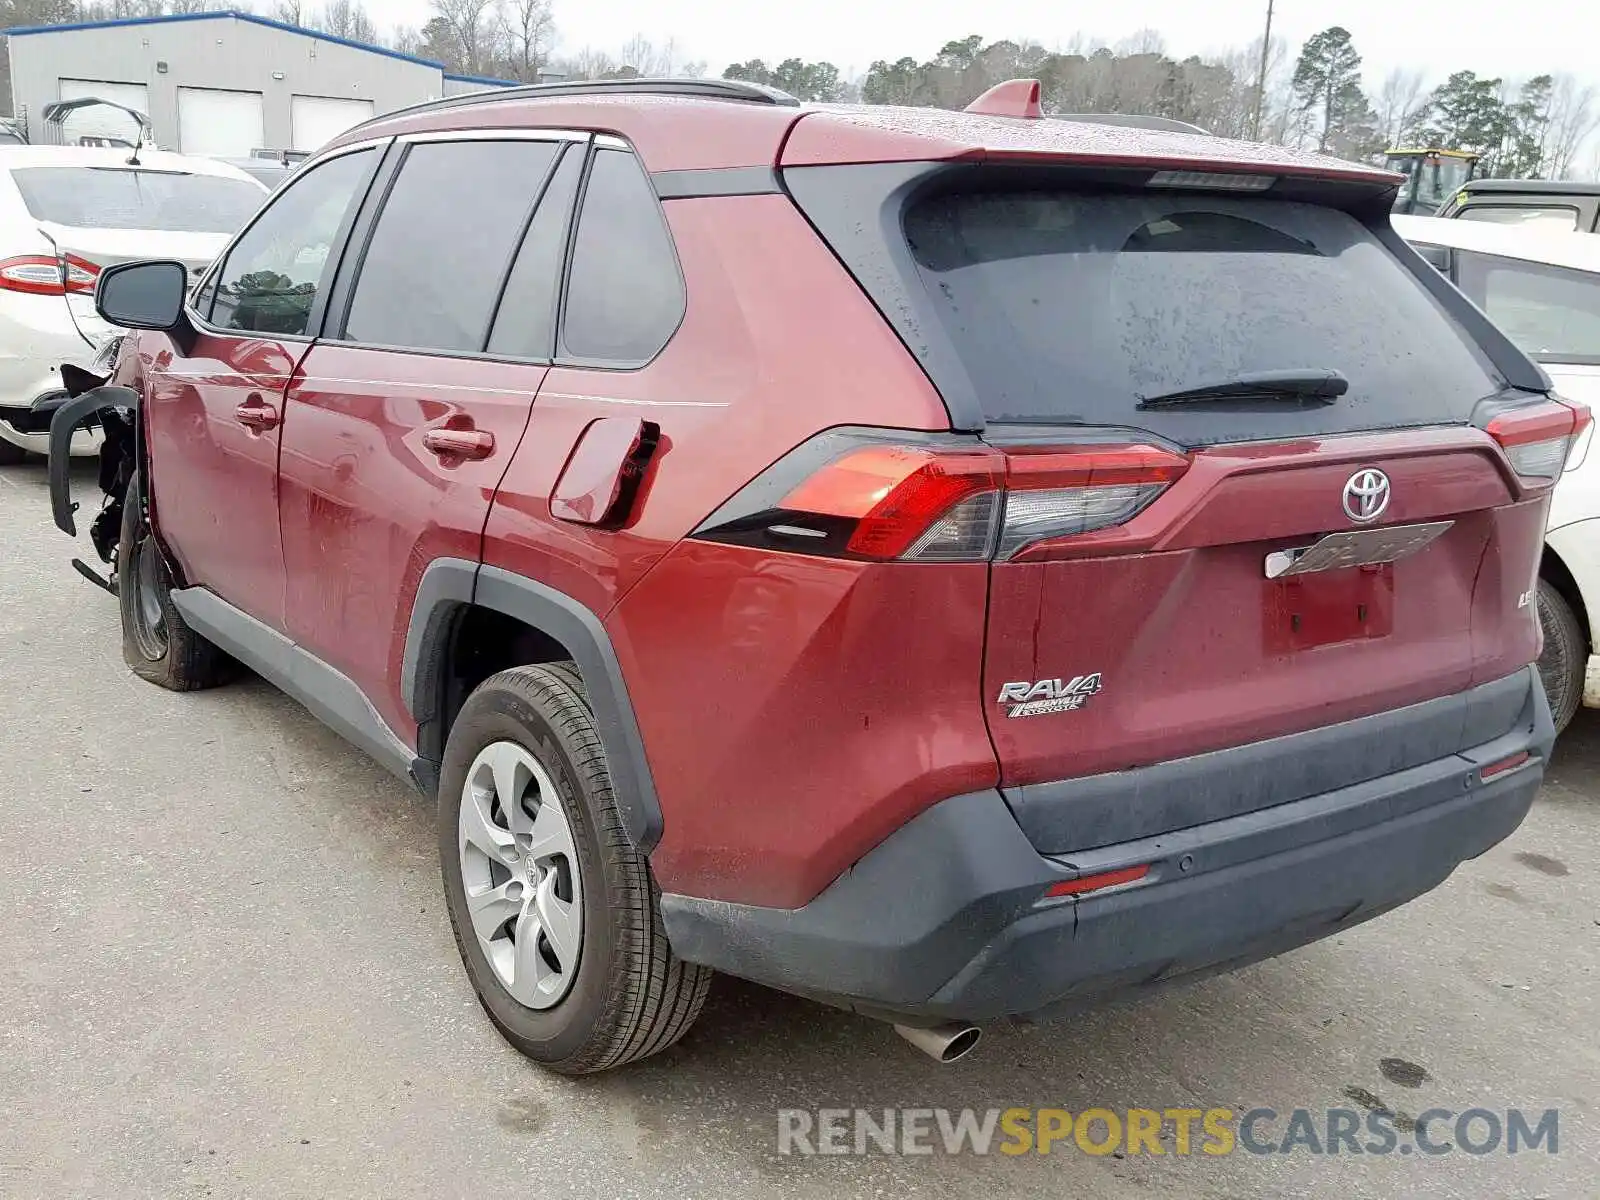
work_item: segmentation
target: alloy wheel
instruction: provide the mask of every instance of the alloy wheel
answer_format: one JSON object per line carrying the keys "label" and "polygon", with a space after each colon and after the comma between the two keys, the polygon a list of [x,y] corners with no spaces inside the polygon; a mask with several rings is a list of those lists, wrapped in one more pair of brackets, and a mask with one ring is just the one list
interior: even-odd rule
{"label": "alloy wheel", "polygon": [[459,808],[458,843],[466,906],[477,941],[502,987],[518,1002],[533,1009],[548,1009],[562,1000],[576,976],[583,938],[582,888],[576,847],[569,822],[548,772],[527,749],[511,741],[497,741],[484,748],[470,765]]}

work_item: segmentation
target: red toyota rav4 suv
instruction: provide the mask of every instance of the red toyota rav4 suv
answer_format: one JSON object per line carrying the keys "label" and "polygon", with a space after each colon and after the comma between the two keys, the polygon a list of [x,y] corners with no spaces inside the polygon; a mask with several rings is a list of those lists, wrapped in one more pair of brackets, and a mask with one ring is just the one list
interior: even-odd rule
{"label": "red toyota rav4 suv", "polygon": [[[97,304],[130,334],[112,380],[62,409],[55,433],[97,411],[109,427],[101,540],[114,563],[129,664],[170,689],[211,685],[235,659],[267,677],[438,803],[444,890],[467,972],[493,1022],[519,1050],[563,1072],[597,1071],[661,1050],[686,1032],[716,969],[897,1022],[949,1057],[976,1037],[968,1022],[1053,1011],[1273,954],[1352,925],[1423,893],[1516,828],[1539,786],[1553,733],[1538,675],[1534,590],[1549,492],[1586,411],[1550,396],[1548,379],[1389,228],[1395,176],[1341,161],[1186,134],[1042,119],[1030,81],[1004,85],[965,112],[812,106],[733,81],[643,81],[517,89],[444,100],[366,123],[305,164],[192,289],[178,263],[106,269]],[[58,463],[57,520],[73,523]]]}

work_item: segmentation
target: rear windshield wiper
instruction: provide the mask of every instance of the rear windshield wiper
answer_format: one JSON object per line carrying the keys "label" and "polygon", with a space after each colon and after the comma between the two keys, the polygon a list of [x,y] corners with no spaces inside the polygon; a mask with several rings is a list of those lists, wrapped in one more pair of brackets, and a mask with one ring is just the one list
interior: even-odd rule
{"label": "rear windshield wiper", "polygon": [[1349,390],[1349,381],[1337,370],[1312,368],[1292,369],[1243,373],[1227,381],[1139,398],[1138,409],[1153,409],[1217,403],[1260,402],[1308,407],[1329,404]]}

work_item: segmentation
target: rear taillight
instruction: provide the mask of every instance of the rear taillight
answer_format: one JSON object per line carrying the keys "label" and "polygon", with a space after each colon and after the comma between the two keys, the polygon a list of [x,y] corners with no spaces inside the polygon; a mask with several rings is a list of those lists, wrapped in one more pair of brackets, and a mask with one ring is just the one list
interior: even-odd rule
{"label": "rear taillight", "polygon": [[[929,562],[952,562],[1044,558],[1063,540],[1123,523],[1141,511],[1188,468],[1187,458],[1147,444],[998,448],[972,443],[957,446],[872,443],[849,448],[817,466],[778,494],[769,478],[759,479],[695,531],[703,539],[852,558]],[[781,473],[792,464],[781,462],[773,471]]]}
{"label": "rear taillight", "polygon": [[1487,432],[1499,443],[1512,467],[1519,477],[1532,484],[1549,483],[1560,475],[1592,419],[1590,411],[1586,405],[1566,400],[1552,400],[1500,415],[1489,422]]}
{"label": "rear taillight", "polygon": [[59,296],[67,294],[93,294],[100,270],[97,265],[72,255],[65,256],[65,279],[61,264],[53,257],[42,255],[25,255],[0,260],[0,289],[30,294]]}

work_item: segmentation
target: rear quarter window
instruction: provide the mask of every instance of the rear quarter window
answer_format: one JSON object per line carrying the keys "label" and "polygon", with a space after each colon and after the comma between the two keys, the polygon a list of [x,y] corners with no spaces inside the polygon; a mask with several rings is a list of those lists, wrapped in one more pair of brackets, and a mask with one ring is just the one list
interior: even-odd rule
{"label": "rear quarter window", "polygon": [[560,338],[566,357],[598,365],[636,366],[653,358],[674,334],[685,313],[685,291],[674,248],[652,184],[637,159],[627,151],[603,148],[593,153],[574,240]]}
{"label": "rear quarter window", "polygon": [[[1502,386],[1480,351],[1411,273],[1354,216],[1310,203],[1169,192],[1120,193],[1061,190],[1006,190],[938,194],[912,203],[904,215],[905,236],[924,286],[992,422],[1118,425],[1151,429],[1186,444],[1465,421],[1474,403]],[[1326,409],[1265,408],[1244,412],[1215,407],[1149,412],[1137,408],[1142,398],[1222,382],[1246,372],[1333,368],[1350,380],[1350,392]]]}

